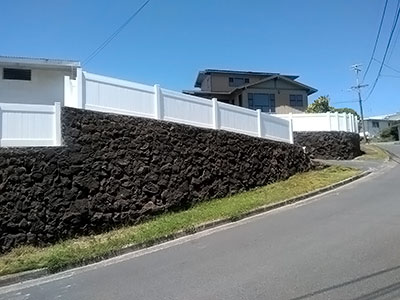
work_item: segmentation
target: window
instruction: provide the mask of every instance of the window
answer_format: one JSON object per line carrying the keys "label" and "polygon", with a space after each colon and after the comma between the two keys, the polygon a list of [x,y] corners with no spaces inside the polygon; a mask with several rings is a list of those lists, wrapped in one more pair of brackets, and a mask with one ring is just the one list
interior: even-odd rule
{"label": "window", "polygon": [[249,108],[254,109],[261,109],[261,111],[266,112],[275,112],[275,94],[252,93],[248,93],[248,104]]}
{"label": "window", "polygon": [[31,79],[31,70],[27,69],[18,69],[4,68],[3,71],[3,79],[14,80],[21,80],[30,81]]}
{"label": "window", "polygon": [[243,106],[242,101],[242,94],[240,94],[238,98],[239,102],[239,106],[243,107],[241,106]]}
{"label": "window", "polygon": [[379,127],[379,122],[377,121],[372,121],[372,127],[375,128],[379,128],[380,126]]}
{"label": "window", "polygon": [[242,86],[243,85],[247,83],[249,83],[249,78],[233,77],[229,77],[229,86],[234,87]]}
{"label": "window", "polygon": [[303,107],[303,95],[290,95],[290,106],[299,107]]}

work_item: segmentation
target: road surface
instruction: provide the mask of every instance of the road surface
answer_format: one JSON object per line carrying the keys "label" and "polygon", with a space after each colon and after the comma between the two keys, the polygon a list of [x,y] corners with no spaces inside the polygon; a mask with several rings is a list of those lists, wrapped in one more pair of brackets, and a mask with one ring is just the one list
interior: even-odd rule
{"label": "road surface", "polygon": [[[308,201],[195,235],[105,262],[17,285],[0,288],[0,299],[35,299],[39,300],[54,299],[83,300],[88,299],[153,299],[220,299],[356,299],[360,300],[377,299],[400,299],[400,166],[393,161],[388,167],[354,183]],[[387,145],[391,151],[400,155],[400,145]]]}

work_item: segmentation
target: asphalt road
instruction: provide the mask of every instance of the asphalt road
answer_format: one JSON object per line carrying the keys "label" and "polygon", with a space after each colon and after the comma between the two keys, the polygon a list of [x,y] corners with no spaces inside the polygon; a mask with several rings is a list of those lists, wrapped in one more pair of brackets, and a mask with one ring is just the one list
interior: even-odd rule
{"label": "asphalt road", "polygon": [[[390,166],[354,183],[306,202],[288,207],[186,238],[88,267],[65,272],[57,275],[0,289],[0,299],[63,299],[74,300],[97,299],[189,299],[360,299],[400,299],[400,166],[393,161]],[[400,145],[389,145],[390,150],[400,156]]]}

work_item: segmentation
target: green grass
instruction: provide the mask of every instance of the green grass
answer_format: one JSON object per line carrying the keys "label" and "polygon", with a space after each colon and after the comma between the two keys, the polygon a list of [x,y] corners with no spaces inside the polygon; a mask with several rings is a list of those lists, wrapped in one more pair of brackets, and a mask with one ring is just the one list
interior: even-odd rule
{"label": "green grass", "polygon": [[325,169],[317,170],[295,175],[286,180],[232,196],[201,203],[185,211],[161,215],[147,222],[137,225],[114,230],[106,233],[88,237],[82,237],[61,242],[52,246],[42,248],[27,246],[15,249],[0,257],[0,275],[4,275],[29,270],[46,267],[53,271],[59,270],[63,268],[106,256],[115,251],[129,245],[149,242],[155,239],[163,238],[167,235],[183,231],[189,231],[196,226],[208,221],[229,218],[234,219],[242,214],[258,207],[282,201],[332,184],[358,174],[360,170],[336,166],[332,166]]}
{"label": "green grass", "polygon": [[377,146],[372,144],[363,144],[360,149],[366,153],[357,159],[364,160],[381,160],[381,161],[386,159],[389,157],[386,152]]}

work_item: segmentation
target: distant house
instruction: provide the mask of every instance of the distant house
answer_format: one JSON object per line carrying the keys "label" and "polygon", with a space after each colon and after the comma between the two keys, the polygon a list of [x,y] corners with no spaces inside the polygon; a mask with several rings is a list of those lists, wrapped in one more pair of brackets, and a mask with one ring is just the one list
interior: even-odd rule
{"label": "distant house", "polygon": [[207,69],[199,72],[195,84],[196,90],[184,90],[183,93],[202,97],[210,99],[215,97],[220,101],[252,109],[260,109],[264,112],[277,113],[300,113],[305,111],[308,105],[308,96],[318,91],[311,87],[297,81],[298,76],[292,75],[282,75],[278,73],[255,72],[251,72],[224,70],[217,70]]}
{"label": "distant house", "polygon": [[73,79],[75,79],[80,63],[76,61],[36,58],[0,56],[0,103],[44,104],[51,105],[57,102],[63,103],[64,99],[64,76],[68,75]]}
{"label": "distant house", "polygon": [[400,112],[393,114],[385,115],[369,117],[364,119],[366,135],[372,137],[379,136],[380,132],[385,129],[393,126],[397,126],[400,122]]}

